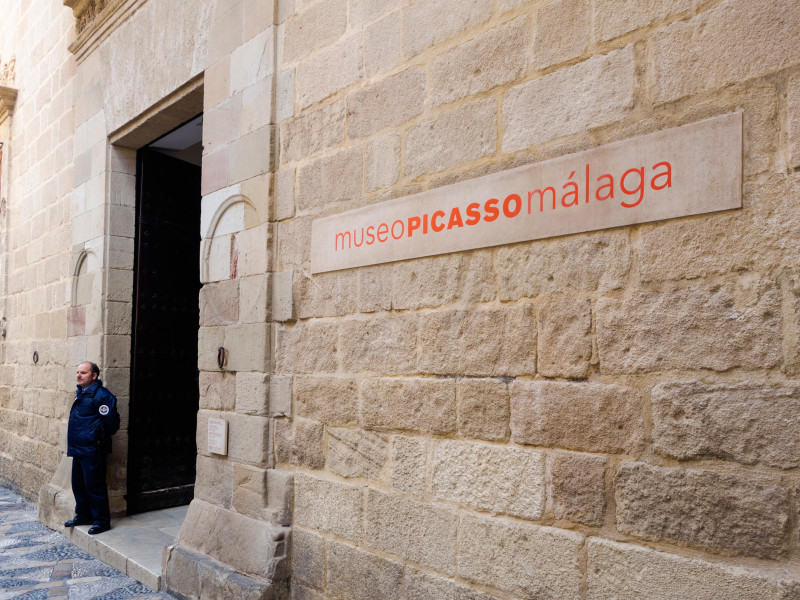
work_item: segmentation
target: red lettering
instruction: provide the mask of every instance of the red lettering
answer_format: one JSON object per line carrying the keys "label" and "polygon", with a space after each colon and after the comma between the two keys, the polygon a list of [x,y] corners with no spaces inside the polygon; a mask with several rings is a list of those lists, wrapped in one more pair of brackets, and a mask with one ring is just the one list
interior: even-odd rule
{"label": "red lettering", "polygon": [[450,229],[454,227],[463,227],[463,223],[459,208],[458,207],[454,207],[451,212],[450,218],[448,224],[447,229]]}
{"label": "red lettering", "polygon": [[534,195],[538,194],[540,201],[540,212],[543,212],[544,198],[544,193],[548,191],[551,192],[553,209],[557,208],[556,207],[556,193],[554,187],[547,187],[542,190],[538,189],[528,192],[528,213],[531,214],[531,200]]}
{"label": "red lettering", "polygon": [[411,237],[413,236],[413,231],[419,228],[421,224],[421,219],[417,216],[413,216],[408,218],[408,236]]}
{"label": "red lettering", "polygon": [[[664,161],[666,162],[660,162],[653,166],[654,170],[661,166],[666,166],[666,171],[663,173],[659,173],[655,175],[651,181],[651,185],[652,189],[656,190],[660,190],[666,187],[671,187],[671,163]],[[656,180],[662,177],[666,177],[666,181],[663,185],[657,186],[656,184]]]}
{"label": "red lettering", "polygon": [[[644,172],[644,167],[637,169],[635,168],[629,169],[624,173],[620,181],[620,186],[623,192],[628,195],[639,194],[639,196],[636,202],[630,204],[623,201],[620,203],[624,207],[629,208],[637,206],[642,201],[645,187]],[[633,173],[637,173],[639,177],[638,183],[635,189],[628,190],[625,183],[627,176]]]}
{"label": "red lettering", "polygon": [[360,247],[363,245],[364,241],[364,229],[362,226],[361,230],[362,236],[361,242],[357,242],[357,235],[355,230],[354,229],[353,235],[354,243],[356,247]]}
{"label": "red lettering", "polygon": [[[596,191],[595,196],[597,200],[602,201],[610,198],[614,199],[614,181],[613,177],[609,174],[604,174],[597,179],[598,183],[605,178],[608,178],[609,183],[599,186]],[[605,189],[603,188],[608,188],[609,190],[608,194],[607,194],[602,197],[600,195],[600,190]]]}
{"label": "red lettering", "polygon": [[375,235],[371,232],[375,230],[374,226],[369,226],[366,231],[367,239],[367,245],[371,245],[373,244],[375,240]]}
{"label": "red lettering", "polygon": [[[504,215],[508,218],[512,218],[516,216],[520,211],[522,207],[522,201],[520,196],[516,194],[511,194],[505,198],[503,205],[503,211]],[[515,209],[511,210],[510,205],[513,200],[515,205]]]}
{"label": "red lettering", "polygon": [[[405,223],[401,220],[397,220],[392,223],[391,232],[392,238],[396,240],[402,238],[404,234],[405,228]],[[400,234],[396,236],[395,233],[395,227],[398,223],[400,226]]]}
{"label": "red lettering", "polygon": [[339,249],[339,244],[340,238],[342,243],[342,249],[344,249],[345,237],[346,235],[347,243],[347,247],[350,248],[352,240],[351,239],[351,235],[349,231],[341,233],[337,233],[335,236],[335,251]]}
{"label": "red lettering", "polygon": [[497,199],[490,199],[485,203],[484,208],[485,213],[486,211],[486,216],[484,217],[484,221],[489,222],[495,221],[499,216],[500,212],[497,207],[499,200]]}
{"label": "red lettering", "polygon": [[[570,186],[573,188],[568,192],[563,195],[561,201],[562,206],[567,207],[575,205],[578,205],[579,201],[578,196],[578,186],[575,182],[569,181],[563,185],[561,189],[566,189]],[[573,196],[573,201],[569,203],[566,203],[566,197]],[[568,179],[571,179],[575,175],[575,171],[572,171],[570,174]]]}
{"label": "red lettering", "polygon": [[431,220],[431,227],[434,232],[438,232],[442,231],[445,227],[443,223],[437,225],[437,218],[443,218],[447,215],[442,211],[437,211],[433,213]]}
{"label": "red lettering", "polygon": [[480,203],[470,203],[466,209],[466,213],[469,218],[465,221],[466,225],[471,226],[476,225],[480,220]]}
{"label": "red lettering", "polygon": [[424,214],[423,217],[423,234],[427,234],[428,232],[428,214]]}
{"label": "red lettering", "polygon": [[[389,229],[387,223],[381,223],[377,229],[377,237],[378,241],[382,243],[388,241],[388,235]],[[384,236],[382,240],[381,236]]]}

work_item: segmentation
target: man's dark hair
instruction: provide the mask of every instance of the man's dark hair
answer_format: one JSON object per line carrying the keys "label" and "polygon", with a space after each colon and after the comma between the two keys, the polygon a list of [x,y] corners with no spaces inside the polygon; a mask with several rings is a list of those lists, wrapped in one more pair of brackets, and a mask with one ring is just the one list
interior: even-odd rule
{"label": "man's dark hair", "polygon": [[100,370],[97,364],[87,361],[90,365],[90,369],[91,373],[96,374],[99,378],[100,372]]}

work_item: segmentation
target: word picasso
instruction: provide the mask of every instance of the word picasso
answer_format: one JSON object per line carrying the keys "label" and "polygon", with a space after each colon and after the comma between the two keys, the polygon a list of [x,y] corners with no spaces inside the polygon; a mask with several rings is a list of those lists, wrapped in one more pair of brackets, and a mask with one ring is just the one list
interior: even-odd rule
{"label": "word picasso", "polygon": [[621,207],[631,209],[643,203],[647,188],[657,191],[672,187],[672,166],[669,161],[655,163],[649,170],[643,166],[628,169],[617,179],[611,174],[605,173],[593,179],[590,165],[586,164],[582,173],[572,170],[565,183],[558,188],[549,186],[528,191],[523,195],[513,193],[506,196],[502,201],[498,198],[491,198],[482,203],[473,202],[464,206],[455,206],[447,212],[439,210],[395,220],[391,223],[385,222],[336,233],[334,239],[334,251],[394,240],[464,227],[475,226],[482,222],[490,223],[502,218],[513,219],[527,212],[528,216],[535,213],[581,206],[593,201],[602,202],[618,200]]}

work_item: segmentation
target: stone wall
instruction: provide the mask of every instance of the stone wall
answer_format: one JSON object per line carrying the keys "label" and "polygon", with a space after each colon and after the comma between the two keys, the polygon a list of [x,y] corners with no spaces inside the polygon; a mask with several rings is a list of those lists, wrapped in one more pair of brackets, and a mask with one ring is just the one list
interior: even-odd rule
{"label": "stone wall", "polygon": [[[294,471],[293,587],[295,599],[456,598],[790,598],[798,593],[797,488],[800,462],[798,325],[800,261],[798,243],[800,83],[800,14],[794,1],[635,2],[446,0],[322,0],[280,4],[279,100],[279,156],[276,179],[277,269],[291,285],[292,311],[276,329],[276,375],[291,379],[291,414],[275,423],[277,467]],[[311,276],[310,225],[315,218],[735,111],[744,112],[744,206],[742,210]]]}

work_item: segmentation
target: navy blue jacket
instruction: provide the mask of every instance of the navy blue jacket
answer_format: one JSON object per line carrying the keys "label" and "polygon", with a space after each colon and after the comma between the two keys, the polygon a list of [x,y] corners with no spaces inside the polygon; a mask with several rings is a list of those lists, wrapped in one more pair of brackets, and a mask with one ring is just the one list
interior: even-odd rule
{"label": "navy blue jacket", "polygon": [[119,428],[120,420],[114,395],[102,386],[102,382],[99,379],[84,389],[78,386],[74,402],[70,411],[68,426],[68,442],[67,455],[78,457],[95,455],[100,452],[111,452],[111,437]]}

